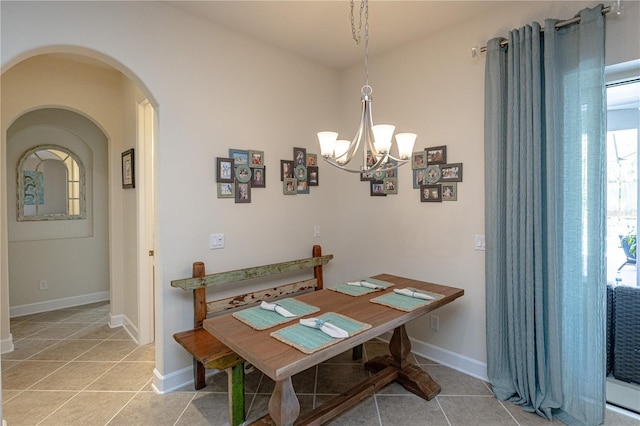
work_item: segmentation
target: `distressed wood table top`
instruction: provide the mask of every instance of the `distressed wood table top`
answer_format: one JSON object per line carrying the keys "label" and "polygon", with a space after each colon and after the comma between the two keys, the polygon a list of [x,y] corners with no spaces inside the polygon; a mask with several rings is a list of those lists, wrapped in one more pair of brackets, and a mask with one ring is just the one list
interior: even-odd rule
{"label": "distressed wood table top", "polygon": [[[390,331],[414,319],[449,303],[463,295],[465,291],[461,289],[385,274],[371,277],[396,284],[386,290],[355,297],[327,289],[298,296],[296,299],[321,309],[311,316],[317,317],[326,312],[337,312],[358,321],[370,324],[371,328],[357,335],[309,355],[305,354],[294,348],[271,337],[269,333],[292,324],[287,324],[260,331],[255,330],[227,314],[205,320],[203,327],[242,357],[272,379],[278,381],[289,377],[380,335]],[[370,299],[392,292],[394,288],[404,288],[409,287],[443,295],[443,298],[411,312],[405,312],[370,302]]]}

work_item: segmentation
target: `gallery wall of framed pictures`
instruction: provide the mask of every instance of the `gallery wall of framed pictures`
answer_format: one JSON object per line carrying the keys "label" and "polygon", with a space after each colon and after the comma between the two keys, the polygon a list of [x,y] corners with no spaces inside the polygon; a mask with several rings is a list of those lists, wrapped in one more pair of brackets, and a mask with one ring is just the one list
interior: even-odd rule
{"label": "gallery wall of framed pictures", "polygon": [[293,147],[293,156],[291,160],[280,160],[280,177],[282,182],[284,195],[310,194],[310,187],[319,186],[319,176],[318,159],[317,154],[308,153],[305,148]]}
{"label": "gallery wall of framed pictures", "polygon": [[[368,182],[370,187],[370,196],[385,196],[398,193],[398,170],[396,161],[389,159],[383,166],[381,170],[364,172],[360,173],[360,180]],[[374,166],[374,157],[370,153],[367,157],[367,162],[369,166]]]}
{"label": "gallery wall of framed pictures", "polygon": [[257,188],[266,188],[266,168],[264,160],[264,151],[253,150],[229,149],[228,157],[217,157],[216,163],[217,198],[230,198],[234,199],[236,203],[251,203],[251,190]]}
{"label": "gallery wall of framed pictures", "polygon": [[419,151],[413,153],[411,162],[413,175],[413,188],[419,190],[421,202],[430,202],[457,201],[458,197],[458,183],[463,181],[463,163],[449,163],[447,157],[447,146],[435,146]]}
{"label": "gallery wall of framed pictures", "polygon": [[[216,157],[216,176],[217,198],[225,198],[234,199],[236,203],[251,203],[251,196],[252,190],[266,188],[266,174],[265,155],[264,151],[256,150],[229,149],[228,157]],[[292,160],[280,160],[280,179],[283,183],[283,195],[309,194],[311,186],[319,186],[319,170],[317,160],[317,154],[307,153],[305,148],[294,147]]]}
{"label": "gallery wall of framed pictures", "polygon": [[[414,189],[418,189],[421,202],[458,201],[458,183],[463,182],[463,163],[448,162],[447,147],[443,145],[428,148],[413,153],[411,160],[412,184]],[[266,188],[265,151],[255,150],[229,149],[228,157],[217,157],[216,164],[217,197],[234,199],[236,203],[251,203],[252,190]],[[279,173],[284,195],[310,194],[310,187],[319,186],[318,154],[307,152],[306,148],[293,147],[291,159],[281,159]],[[398,193],[398,173],[397,162],[390,160],[380,171],[360,173],[360,180],[369,183],[370,196],[381,197]]]}

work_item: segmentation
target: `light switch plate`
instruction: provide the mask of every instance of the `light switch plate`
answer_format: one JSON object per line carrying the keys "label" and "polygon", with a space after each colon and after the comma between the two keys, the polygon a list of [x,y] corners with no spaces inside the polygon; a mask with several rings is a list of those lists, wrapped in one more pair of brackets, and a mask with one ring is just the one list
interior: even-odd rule
{"label": "light switch plate", "polygon": [[210,234],[210,249],[220,249],[224,248],[225,242],[224,238],[224,234]]}

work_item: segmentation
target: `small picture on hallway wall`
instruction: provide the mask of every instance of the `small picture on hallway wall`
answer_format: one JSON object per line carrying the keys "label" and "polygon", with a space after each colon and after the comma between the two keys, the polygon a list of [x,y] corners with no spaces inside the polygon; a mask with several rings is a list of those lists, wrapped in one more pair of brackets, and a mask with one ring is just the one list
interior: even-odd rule
{"label": "small picture on hallway wall", "polygon": [[123,189],[135,188],[135,179],[134,156],[134,149],[132,148],[122,153],[122,185]]}

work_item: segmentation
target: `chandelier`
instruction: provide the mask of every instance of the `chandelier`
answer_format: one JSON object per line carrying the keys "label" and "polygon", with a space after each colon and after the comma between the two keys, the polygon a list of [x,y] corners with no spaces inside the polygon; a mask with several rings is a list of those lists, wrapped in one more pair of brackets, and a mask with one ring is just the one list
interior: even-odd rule
{"label": "chandelier", "polygon": [[[373,90],[369,83],[368,56],[369,30],[368,0],[361,0],[358,31],[356,29],[354,15],[354,0],[350,0],[350,14],[352,35],[356,44],[360,44],[361,40],[360,34],[362,26],[362,14],[365,13],[364,46],[365,76],[365,83],[361,90],[362,96],[361,100],[362,108],[359,126],[353,141],[339,140],[337,132],[327,131],[318,132],[317,134],[323,159],[330,164],[345,171],[356,173],[371,172],[394,169],[410,161],[416,136],[414,133],[400,133],[395,135],[398,151],[398,157],[394,157],[390,153],[395,126],[387,124],[373,125],[371,100]],[[362,144],[362,164],[358,169],[348,167],[349,163],[355,158]]]}

